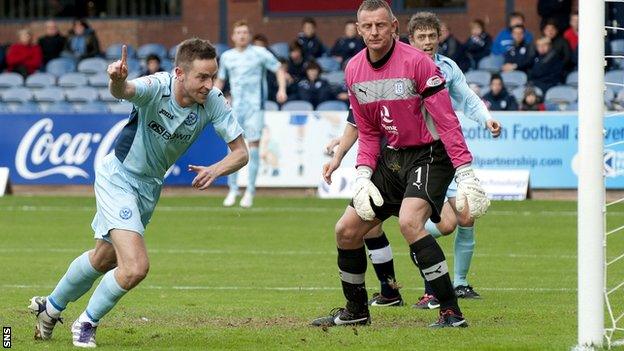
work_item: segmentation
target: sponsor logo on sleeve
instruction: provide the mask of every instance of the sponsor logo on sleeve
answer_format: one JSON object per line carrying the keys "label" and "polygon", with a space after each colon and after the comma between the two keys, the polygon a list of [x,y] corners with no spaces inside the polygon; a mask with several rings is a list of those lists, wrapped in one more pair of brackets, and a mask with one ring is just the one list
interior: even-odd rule
{"label": "sponsor logo on sleeve", "polygon": [[427,80],[426,85],[428,87],[435,87],[439,86],[443,83],[443,79],[441,77],[437,76],[432,76]]}

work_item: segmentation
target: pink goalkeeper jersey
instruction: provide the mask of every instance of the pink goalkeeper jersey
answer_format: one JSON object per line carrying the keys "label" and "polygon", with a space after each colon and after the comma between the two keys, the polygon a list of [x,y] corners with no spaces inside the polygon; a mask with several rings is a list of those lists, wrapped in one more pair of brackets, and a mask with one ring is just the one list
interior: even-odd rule
{"label": "pink goalkeeper jersey", "polygon": [[349,97],[359,134],[357,165],[365,165],[375,169],[380,151],[380,141],[383,134],[386,138],[388,146],[394,148],[419,147],[441,139],[455,168],[473,160],[465,142],[459,121],[453,110],[448,92],[444,87],[444,77],[433,61],[424,52],[396,40],[394,48],[389,60],[381,68],[374,69],[367,58],[367,50],[362,50],[350,60],[345,70],[345,79],[349,92]]}

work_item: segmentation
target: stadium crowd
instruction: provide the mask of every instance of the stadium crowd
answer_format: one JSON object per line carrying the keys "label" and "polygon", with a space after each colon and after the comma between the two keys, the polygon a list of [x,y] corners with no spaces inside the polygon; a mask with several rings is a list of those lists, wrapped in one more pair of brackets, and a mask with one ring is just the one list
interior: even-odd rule
{"label": "stadium crowd", "polygon": [[[552,111],[577,109],[578,13],[573,12],[570,1],[538,1],[538,12],[541,17],[541,33],[532,33],[524,26],[525,16],[519,12],[513,12],[508,17],[507,26],[491,36],[483,20],[475,19],[470,22],[470,32],[466,42],[461,42],[447,25],[442,26],[439,53],[453,59],[465,73],[469,85],[484,101],[490,110],[505,110]],[[0,48],[0,92],[1,96],[0,111],[21,112],[118,112],[128,110],[129,104],[119,102],[107,92],[106,65],[120,54],[121,44],[114,44],[101,51],[97,35],[85,19],[76,19],[67,35],[61,34],[54,20],[45,22],[45,32],[36,40],[29,28],[18,31],[15,43]],[[347,97],[343,70],[348,60],[364,47],[354,21],[347,21],[344,26],[344,33],[330,46],[317,35],[317,24],[313,18],[307,17],[302,19],[300,31],[291,42],[279,42],[271,44],[264,34],[255,34],[253,44],[265,47],[277,57],[287,72],[287,84],[288,102],[281,106],[274,101],[278,83],[273,73],[268,73],[268,100],[265,109],[342,110],[347,109]],[[172,69],[176,47],[167,48],[157,42],[134,48],[129,46],[129,58],[130,78]],[[624,110],[624,92],[617,86],[609,86],[605,93],[605,105],[607,109]],[[606,38],[606,54],[624,54],[624,33],[610,32]],[[605,81],[624,82],[624,59],[610,60]],[[613,23],[624,22],[621,18],[624,14],[608,13]],[[219,54],[230,48],[227,44],[221,43],[215,45]],[[399,35],[401,41],[408,42],[407,36]]]}

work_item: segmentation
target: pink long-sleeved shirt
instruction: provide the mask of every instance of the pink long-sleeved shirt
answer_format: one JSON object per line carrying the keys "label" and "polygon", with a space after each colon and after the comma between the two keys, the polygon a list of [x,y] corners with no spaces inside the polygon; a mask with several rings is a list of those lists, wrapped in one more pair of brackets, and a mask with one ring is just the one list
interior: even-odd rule
{"label": "pink long-sleeved shirt", "polygon": [[464,139],[459,121],[453,110],[448,92],[444,87],[444,77],[433,61],[423,52],[406,44],[396,41],[389,60],[377,70],[372,66],[367,57],[367,50],[362,50],[350,60],[345,70],[345,79],[350,94],[349,98],[358,128],[359,137],[357,165],[365,165],[375,169],[380,151],[381,136],[385,135],[389,147],[397,148],[417,147],[441,140],[455,168],[471,162],[472,158]]}

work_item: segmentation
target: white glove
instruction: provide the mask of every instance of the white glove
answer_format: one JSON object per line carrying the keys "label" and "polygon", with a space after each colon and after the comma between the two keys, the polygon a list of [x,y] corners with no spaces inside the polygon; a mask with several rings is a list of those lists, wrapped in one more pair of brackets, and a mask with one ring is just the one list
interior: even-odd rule
{"label": "white glove", "polygon": [[487,212],[490,202],[486,193],[481,186],[479,181],[476,177],[473,170],[470,165],[462,166],[456,170],[455,178],[457,185],[456,207],[459,212],[463,211],[467,201],[470,217],[474,219],[482,216]]}
{"label": "white glove", "polygon": [[382,206],[384,201],[379,191],[370,179],[372,175],[372,169],[366,166],[361,166],[357,168],[354,192],[353,201],[354,206],[357,213],[363,220],[370,221],[375,218],[375,214],[370,203],[371,198],[376,206]]}

